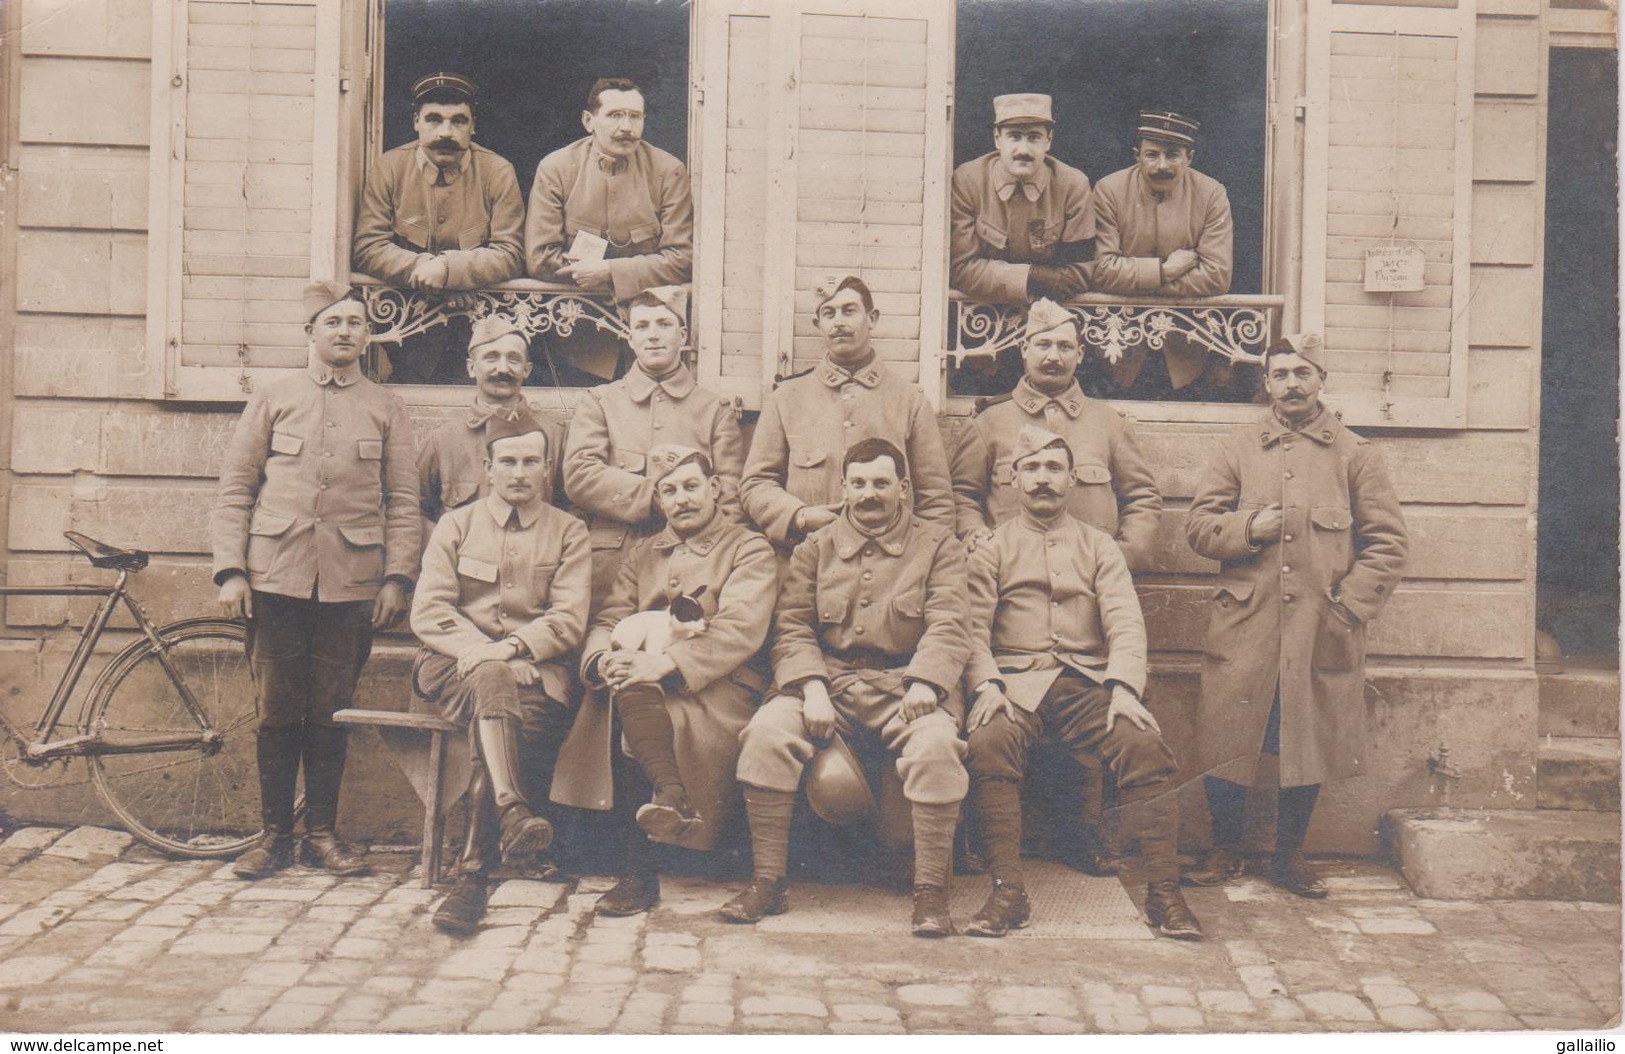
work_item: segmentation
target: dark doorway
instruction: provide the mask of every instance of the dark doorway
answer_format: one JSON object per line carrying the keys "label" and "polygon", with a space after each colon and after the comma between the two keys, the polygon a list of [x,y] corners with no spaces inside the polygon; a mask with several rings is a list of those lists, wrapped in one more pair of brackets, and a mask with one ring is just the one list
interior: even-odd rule
{"label": "dark doorway", "polygon": [[1566,655],[1618,661],[1619,603],[1619,321],[1617,116],[1618,52],[1610,49],[1553,48],[1549,68],[1549,104],[1540,444],[1538,591],[1540,627],[1554,635]]}

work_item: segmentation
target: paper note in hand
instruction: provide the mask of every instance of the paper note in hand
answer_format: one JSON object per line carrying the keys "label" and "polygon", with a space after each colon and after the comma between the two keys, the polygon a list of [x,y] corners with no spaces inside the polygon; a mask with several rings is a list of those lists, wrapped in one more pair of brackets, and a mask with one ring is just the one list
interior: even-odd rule
{"label": "paper note in hand", "polygon": [[602,261],[607,254],[608,243],[606,239],[586,231],[580,231],[576,235],[566,255],[571,262]]}

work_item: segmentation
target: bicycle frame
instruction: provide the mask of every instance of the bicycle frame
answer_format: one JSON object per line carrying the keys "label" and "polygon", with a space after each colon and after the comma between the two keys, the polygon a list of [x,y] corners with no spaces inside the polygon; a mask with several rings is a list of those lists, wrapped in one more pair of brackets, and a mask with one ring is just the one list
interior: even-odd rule
{"label": "bicycle frame", "polygon": [[[30,586],[0,586],[0,597],[105,597],[83,630],[49,704],[35,724],[34,733],[25,746],[29,758],[42,761],[60,757],[163,752],[180,747],[199,745],[219,747],[222,736],[208,726],[207,718],[181,674],[169,661],[168,648],[151,621],[131,597],[126,587],[129,571],[120,571],[114,585],[65,584]],[[158,659],[179,692],[185,706],[199,724],[200,732],[181,735],[130,735],[109,739],[92,729],[66,739],[50,740],[90,660],[96,645],[121,602],[150,643]]]}

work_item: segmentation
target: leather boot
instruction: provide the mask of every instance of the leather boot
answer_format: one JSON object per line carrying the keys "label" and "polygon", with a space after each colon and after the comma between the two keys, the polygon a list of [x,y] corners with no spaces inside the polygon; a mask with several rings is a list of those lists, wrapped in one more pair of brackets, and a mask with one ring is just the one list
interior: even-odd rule
{"label": "leather boot", "polygon": [[788,910],[787,881],[784,877],[773,879],[755,877],[748,886],[722,906],[719,913],[723,920],[740,923],[756,923],[766,916],[783,914]]}
{"label": "leather boot", "polygon": [[946,937],[954,932],[946,890],[939,886],[931,885],[916,885],[913,890],[913,909],[911,929],[914,936],[932,938]]}
{"label": "leather boot", "polygon": [[1223,846],[1215,846],[1208,851],[1202,863],[1198,868],[1183,875],[1182,880],[1185,884],[1195,886],[1221,886],[1242,876],[1244,869],[1244,860],[1233,850]]}
{"label": "leather boot", "polygon": [[637,807],[634,821],[649,838],[666,843],[674,843],[690,832],[703,826],[703,819],[692,807],[682,786],[678,784],[657,789],[649,802]]}
{"label": "leather boot", "polygon": [[1298,896],[1311,899],[1322,899],[1328,896],[1328,890],[1312,867],[1306,862],[1301,853],[1294,850],[1275,853],[1269,875],[1272,883]]}
{"label": "leather boot", "polygon": [[1184,899],[1177,879],[1151,883],[1147,888],[1145,911],[1148,922],[1160,935],[1181,940],[1201,940],[1203,936],[1200,925]]}
{"label": "leather boot", "polygon": [[364,856],[337,838],[335,830],[343,772],[347,751],[347,731],[342,728],[307,722],[304,728],[303,749],[306,801],[305,837],[300,847],[300,861],[307,866],[323,868],[339,876],[354,876],[368,873],[371,869]]}
{"label": "leather boot", "polygon": [[966,936],[1003,937],[1011,930],[1026,927],[1030,917],[1030,903],[1023,886],[1013,883],[1000,882],[996,880],[986,901],[964,930]]}
{"label": "leather boot", "polygon": [[232,872],[236,877],[248,880],[254,880],[266,877],[291,865],[294,853],[294,840],[291,826],[268,826],[259,840],[233,863]]}
{"label": "leather boot", "polygon": [[511,866],[525,857],[548,848],[551,844],[554,836],[553,826],[545,819],[535,816],[522,801],[508,805],[502,810],[499,821],[502,859],[504,863]]}
{"label": "leather boot", "polygon": [[613,888],[600,897],[594,909],[596,914],[614,917],[629,916],[648,911],[659,904],[660,888],[658,875],[624,875]]}
{"label": "leather boot", "polygon": [[477,929],[485,911],[487,899],[486,883],[483,876],[475,872],[463,872],[454,877],[451,890],[433,915],[432,922],[438,929],[455,936],[465,936],[473,934]]}

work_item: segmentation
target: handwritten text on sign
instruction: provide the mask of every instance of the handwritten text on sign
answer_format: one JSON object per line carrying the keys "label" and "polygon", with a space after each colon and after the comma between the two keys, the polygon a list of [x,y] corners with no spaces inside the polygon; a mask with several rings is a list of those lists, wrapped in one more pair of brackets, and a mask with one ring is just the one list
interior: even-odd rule
{"label": "handwritten text on sign", "polygon": [[1421,249],[1413,246],[1384,246],[1368,249],[1365,256],[1364,287],[1365,292],[1414,292],[1424,290],[1424,255]]}

